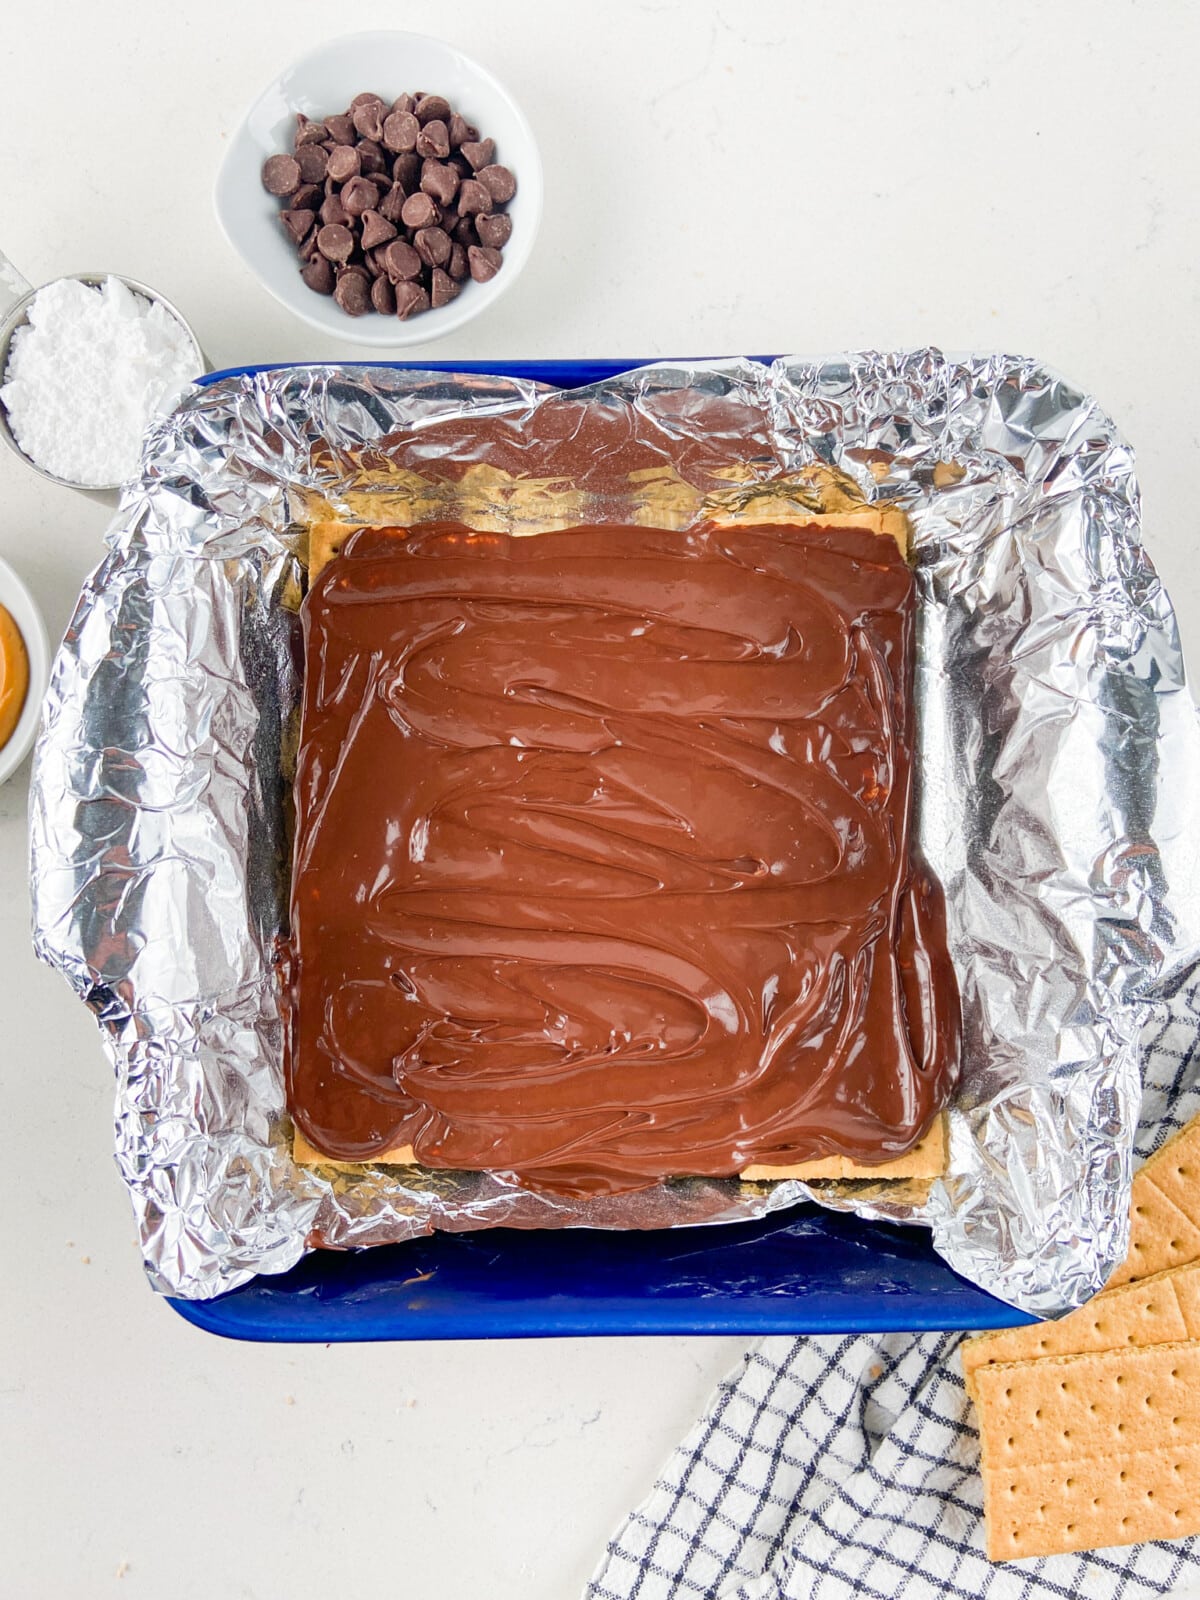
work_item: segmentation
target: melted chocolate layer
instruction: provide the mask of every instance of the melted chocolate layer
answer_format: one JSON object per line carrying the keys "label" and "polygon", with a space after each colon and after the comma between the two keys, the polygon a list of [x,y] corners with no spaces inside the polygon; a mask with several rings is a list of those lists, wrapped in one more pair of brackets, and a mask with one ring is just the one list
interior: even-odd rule
{"label": "melted chocolate layer", "polygon": [[528,1186],[576,1194],[634,1189],[675,1174],[730,1175],[757,1161],[784,1164],[838,1153],[871,1164],[908,1151],[950,1096],[957,1074],[959,1015],[940,890],[912,842],[914,577],[892,540],[864,531],[810,527],[706,527],[685,533],[607,526],[518,538],[443,525],[361,532],[317,580],[304,605],[306,668],[288,965],[290,1110],[309,1142],[331,1157],[359,1161],[409,1142],[425,1166],[511,1172]]}

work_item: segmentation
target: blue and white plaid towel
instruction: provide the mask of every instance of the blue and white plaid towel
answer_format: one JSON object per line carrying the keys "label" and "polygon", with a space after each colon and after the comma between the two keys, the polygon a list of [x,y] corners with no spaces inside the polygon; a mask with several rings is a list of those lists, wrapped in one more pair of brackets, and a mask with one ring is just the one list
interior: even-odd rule
{"label": "blue and white plaid towel", "polygon": [[[651,1495],[616,1534],[587,1592],[587,1600],[972,1600],[1134,1600],[1149,1595],[1200,1596],[1200,1538],[992,1565],[985,1556],[978,1437],[955,1351],[963,1335],[889,1335],[765,1339],[750,1350],[739,1369],[721,1385],[713,1405],[672,1457]],[[1200,984],[1159,1007],[1147,1038],[1143,1116],[1136,1149],[1142,1159],[1200,1110]]]}

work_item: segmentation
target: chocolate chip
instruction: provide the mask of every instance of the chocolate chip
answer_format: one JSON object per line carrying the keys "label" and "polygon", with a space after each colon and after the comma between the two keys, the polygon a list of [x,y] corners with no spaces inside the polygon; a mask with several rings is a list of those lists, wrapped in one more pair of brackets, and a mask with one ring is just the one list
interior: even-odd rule
{"label": "chocolate chip", "polygon": [[320,221],[324,225],[348,225],[351,219],[344,207],[338,194],[334,193],[327,196],[319,210]]}
{"label": "chocolate chip", "polygon": [[383,255],[384,267],[393,282],[416,279],[422,270],[422,262],[420,257],[410,244],[397,238],[385,247]]}
{"label": "chocolate chip", "polygon": [[392,178],[403,185],[407,193],[412,193],[418,186],[422,160],[413,152],[407,152],[397,156],[392,165]]}
{"label": "chocolate chip", "polygon": [[511,171],[504,166],[492,164],[479,169],[477,175],[478,181],[484,185],[494,202],[502,204],[510,200],[516,192],[516,181]]}
{"label": "chocolate chip", "polygon": [[280,219],[292,242],[299,246],[311,230],[315,219],[315,213],[310,209],[288,209],[280,213]]}
{"label": "chocolate chip", "polygon": [[421,126],[411,112],[393,111],[383,122],[381,133],[382,142],[387,149],[395,153],[404,153],[414,151]]}
{"label": "chocolate chip", "polygon": [[364,212],[377,206],[380,198],[379,187],[371,180],[361,177],[354,177],[346,184],[341,193],[342,204],[351,217],[360,217]]}
{"label": "chocolate chip", "polygon": [[362,213],[362,232],[361,243],[364,250],[370,250],[396,237],[397,231],[396,227],[376,210],[368,209]]}
{"label": "chocolate chip", "polygon": [[396,313],[400,320],[408,320],[412,315],[421,313],[429,309],[430,301],[426,291],[418,282],[406,281],[395,285]]}
{"label": "chocolate chip", "polygon": [[495,145],[439,95],[418,90],[387,104],[377,93],[356,94],[346,112],[314,120],[299,112],[293,137],[294,155],[271,156],[262,169],[263,186],[282,201],[279,222],[300,256],[302,281],[316,292],[330,294],[348,315],[361,316],[372,310],[404,319],[455,300],[467,278],[487,283],[502,266],[501,250],[513,233],[511,217],[495,211],[517,192],[514,173],[494,161]]}
{"label": "chocolate chip", "polygon": [[268,158],[262,169],[262,183],[267,192],[276,197],[290,196],[301,185],[302,177],[301,169],[297,161],[292,156],[279,154]]}
{"label": "chocolate chip", "polygon": [[458,209],[462,216],[489,213],[493,208],[493,199],[487,188],[477,179],[465,179],[460,186],[457,198]]}
{"label": "chocolate chip", "polygon": [[402,220],[406,226],[416,229],[434,225],[440,220],[440,213],[437,206],[430,196],[422,191],[409,196],[404,203],[401,213]]}
{"label": "chocolate chip", "polygon": [[356,147],[360,160],[360,172],[365,176],[388,173],[389,168],[389,160],[381,145],[369,139],[360,139]]}
{"label": "chocolate chip", "polygon": [[431,276],[431,290],[430,295],[432,308],[437,309],[447,304],[459,295],[461,288],[460,283],[455,281],[439,267],[435,267]]}
{"label": "chocolate chip", "polygon": [[304,145],[297,153],[296,160],[305,183],[320,184],[326,179],[329,156],[326,150],[319,144]]}
{"label": "chocolate chip", "polygon": [[451,112],[448,124],[448,135],[452,149],[456,149],[462,144],[463,140],[470,138],[469,127],[464,118],[458,112]]}
{"label": "chocolate chip", "polygon": [[335,274],[331,263],[323,256],[318,254],[301,268],[301,278],[309,288],[323,295],[332,294],[335,286]]}
{"label": "chocolate chip", "polygon": [[377,97],[371,97],[353,105],[351,114],[355,129],[361,137],[375,141],[381,140],[383,122],[388,112],[384,103]]}
{"label": "chocolate chip", "polygon": [[490,281],[500,269],[502,262],[502,256],[498,250],[484,246],[473,246],[467,250],[470,275],[477,282],[484,283]]}
{"label": "chocolate chip", "polygon": [[435,120],[446,121],[451,113],[451,108],[447,100],[435,94],[425,94],[418,99],[414,109],[417,119],[423,126]]}
{"label": "chocolate chip", "polygon": [[353,271],[339,276],[334,291],[334,299],[341,308],[352,316],[362,316],[372,309],[372,300],[369,277],[365,272],[361,273]]}
{"label": "chocolate chip", "polygon": [[401,184],[395,183],[390,189],[378,206],[378,211],[381,216],[390,223],[395,224],[400,221],[404,202],[407,197],[406,192]]}
{"label": "chocolate chip", "polygon": [[427,158],[444,158],[450,154],[450,144],[446,123],[438,118],[424,124],[416,141],[416,153]]}
{"label": "chocolate chip", "polygon": [[502,248],[508,241],[512,232],[512,218],[504,213],[494,213],[477,217],[475,227],[481,245],[496,249]]}
{"label": "chocolate chip", "polygon": [[351,145],[339,145],[328,157],[327,174],[328,178],[337,183],[344,183],[359,174],[361,169],[360,157],[356,148]]}
{"label": "chocolate chip", "polygon": [[302,114],[297,114],[297,129],[293,143],[296,150],[310,145],[319,144],[328,138],[328,132],[323,121],[310,121]]}
{"label": "chocolate chip", "polygon": [[467,160],[475,172],[493,162],[495,151],[495,142],[491,138],[480,141],[469,140],[462,143],[460,147],[461,153]]}
{"label": "chocolate chip", "polygon": [[348,227],[338,224],[328,224],[320,229],[318,236],[318,248],[323,256],[334,262],[346,262],[354,250],[354,238]]}
{"label": "chocolate chip", "polygon": [[441,205],[447,206],[454,197],[459,186],[460,176],[454,169],[433,159],[426,159],[423,164],[420,181],[421,189],[433,196]]}
{"label": "chocolate chip", "polygon": [[442,228],[435,226],[417,230],[413,239],[413,246],[423,262],[430,267],[441,266],[449,259],[452,241]]}

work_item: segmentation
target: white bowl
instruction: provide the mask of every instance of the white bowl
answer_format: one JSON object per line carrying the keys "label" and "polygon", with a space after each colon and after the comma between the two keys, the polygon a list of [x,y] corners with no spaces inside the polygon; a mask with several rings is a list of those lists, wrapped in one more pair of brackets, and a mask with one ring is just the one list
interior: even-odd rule
{"label": "white bowl", "polygon": [[23,638],[29,660],[29,687],[20,717],[11,737],[0,749],[0,784],[6,782],[20,766],[32,746],[38,727],[49,675],[50,651],[45,625],[35,601],[23,582],[7,563],[0,559],[0,603],[7,608]]}
{"label": "white bowl", "polygon": [[[530,255],[542,213],[543,185],[540,157],[532,131],[515,101],[490,73],[451,45],[423,35],[373,30],[332,40],[300,59],[265,89],[238,128],[217,179],[214,198],[218,221],[233,247],[274,298],[312,327],[338,340],[377,347],[398,348],[439,339],[487,310],[516,279]],[[356,319],[343,312],[331,298],[309,290],[299,275],[300,262],[279,221],[280,203],[262,189],[261,167],[269,155],[291,151],[297,111],[313,119],[345,111],[355,95],[372,90],[390,101],[416,89],[444,96],[483,136],[495,139],[497,161],[513,170],[519,187],[507,210],[514,224],[498,275],[485,285],[467,279],[457,300],[404,321],[372,312]]]}

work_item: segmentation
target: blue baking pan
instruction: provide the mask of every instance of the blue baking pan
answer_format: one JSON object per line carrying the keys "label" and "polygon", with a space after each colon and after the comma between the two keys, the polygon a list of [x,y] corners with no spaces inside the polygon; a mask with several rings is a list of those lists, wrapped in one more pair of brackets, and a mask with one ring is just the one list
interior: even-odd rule
{"label": "blue baking pan", "polygon": [[400,1245],[350,1252],[317,1251],[284,1276],[262,1277],[211,1302],[171,1300],[175,1310],[198,1327],[234,1338],[276,1343],[557,1335],[818,1333],[1001,1327],[1031,1320],[960,1278],[933,1252],[925,1230],[876,1224],[804,1206],[755,1223],[642,1232],[491,1230],[468,1234],[441,1234]]}
{"label": "blue baking pan", "polygon": [[[352,1252],[316,1251],[285,1275],[263,1276],[210,1302],[170,1299],[174,1310],[197,1327],[232,1338],[266,1342],[318,1342],[557,1335],[822,1333],[995,1328],[1033,1320],[962,1279],[933,1252],[926,1230],[871,1223],[805,1205],[753,1223],[642,1232],[490,1230],[471,1234],[441,1234],[400,1245]],[[569,388],[589,384],[644,363],[635,360],[383,363],[388,366],[517,376]],[[207,374],[203,383],[266,369],[263,365]]]}

